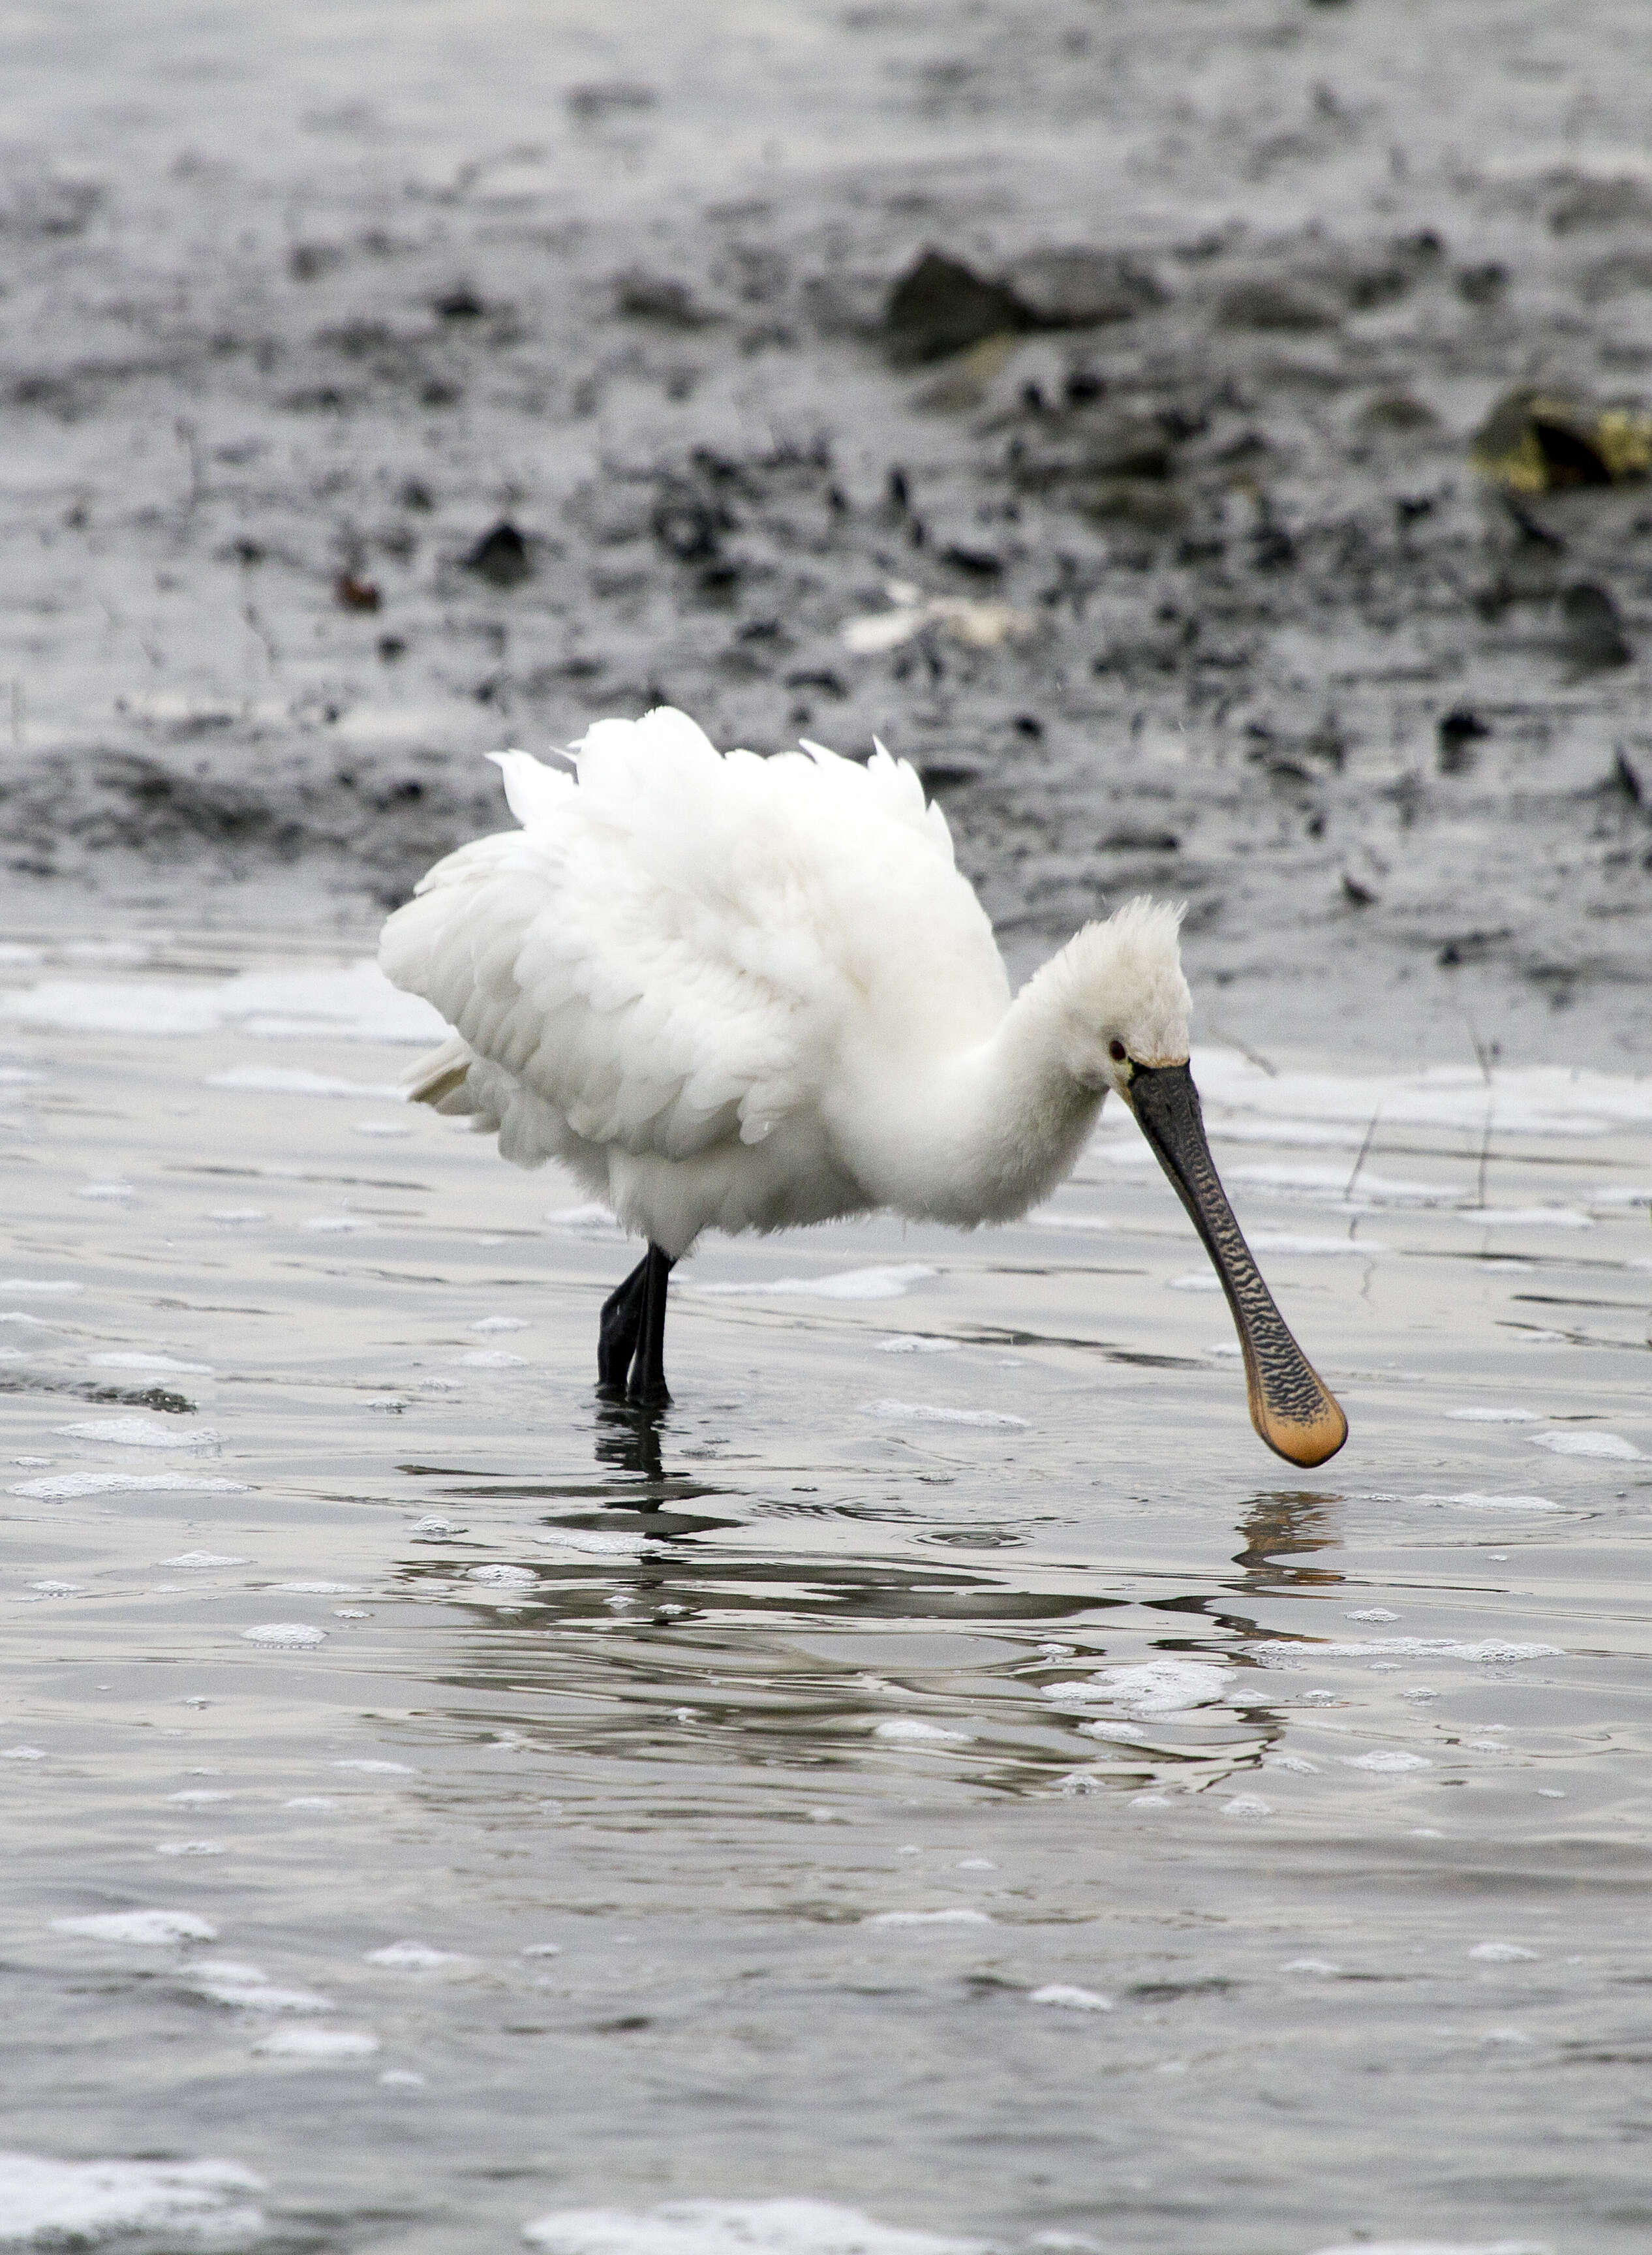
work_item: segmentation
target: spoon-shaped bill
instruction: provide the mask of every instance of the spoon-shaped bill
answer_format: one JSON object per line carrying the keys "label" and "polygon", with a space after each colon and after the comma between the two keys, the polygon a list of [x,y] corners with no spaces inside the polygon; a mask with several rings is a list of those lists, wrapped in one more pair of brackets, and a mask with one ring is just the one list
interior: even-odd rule
{"label": "spoon-shaped bill", "polygon": [[1318,1466],[1339,1451],[1348,1435],[1343,1410],[1304,1356],[1258,1270],[1222,1188],[1208,1147],[1198,1094],[1187,1064],[1135,1067],[1128,1094],[1136,1119],[1198,1230],[1221,1282],[1234,1317],[1243,1354],[1252,1422],[1259,1437],[1278,1455],[1300,1467]]}

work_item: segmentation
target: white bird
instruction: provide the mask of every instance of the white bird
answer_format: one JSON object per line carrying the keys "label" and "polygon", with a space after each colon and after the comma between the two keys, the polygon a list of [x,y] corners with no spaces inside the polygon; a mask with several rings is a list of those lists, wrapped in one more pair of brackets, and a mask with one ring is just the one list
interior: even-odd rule
{"label": "white bird", "polygon": [[524,1167],[560,1160],[649,1249],[602,1308],[599,1382],[643,1402],[666,1399],[663,1343],[668,1274],[706,1229],[770,1231],[888,1207],[910,1219],[967,1226],[1018,1218],[1070,1175],[1110,1091],[1130,1107],[1190,1213],[1227,1291],[1244,1354],[1252,1419],[1262,1439],[1294,1464],[1324,1462],[1346,1438],[1344,1414],[1299,1351],[1252,1260],[1214,1170],[1188,1064],[1191,998],[1178,958],[1178,911],[1140,899],[1082,930],[1014,996],[992,930],[914,769],[878,748],[864,766],[808,743],[799,754],[720,753],[685,714],[663,707],[637,720],[597,721],[564,772],[517,750],[495,755],[518,829],[474,841],[439,863],[384,928],[379,960],[395,984],[428,998],[455,1031],[411,1076],[411,1097],[496,1134],[503,1156]]}

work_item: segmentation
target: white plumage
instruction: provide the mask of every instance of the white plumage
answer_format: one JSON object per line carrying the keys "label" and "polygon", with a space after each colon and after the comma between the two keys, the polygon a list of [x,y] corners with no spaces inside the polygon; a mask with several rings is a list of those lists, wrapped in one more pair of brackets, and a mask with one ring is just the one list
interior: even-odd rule
{"label": "white plumage", "polygon": [[602,1371],[621,1380],[641,1336],[642,1391],[661,1394],[665,1275],[706,1228],[773,1230],[881,1208],[964,1226],[1019,1216],[1069,1173],[1111,1088],[1135,1108],[1221,1269],[1246,1345],[1255,1416],[1257,1348],[1236,1294],[1255,1286],[1302,1369],[1220,1191],[1186,1071],[1191,1000],[1179,963],[1177,911],[1139,901],[1081,931],[1014,997],[988,919],[954,861],[948,827],[910,768],[878,749],[863,767],[816,746],[771,758],[718,751],[686,715],[662,707],[637,721],[598,721],[578,747],[573,773],[547,768],[519,750],[496,755],[518,829],[475,841],[441,861],[385,926],[379,959],[390,980],[434,1003],[455,1032],[415,1073],[412,1095],[497,1133],[502,1154],[525,1167],[558,1158],[650,1246],[650,1257],[604,1310]]}
{"label": "white plumage", "polygon": [[[768,758],[717,752],[692,720],[664,708],[638,721],[600,721],[579,747],[577,780],[517,751],[496,755],[520,829],[470,844],[439,865],[385,928],[380,959],[391,980],[428,998],[456,1029],[454,1038],[419,1069],[416,1092],[497,1131],[503,1155],[523,1166],[559,1158],[632,1229],[679,1258],[704,1229],[774,1229],[891,1205],[907,1215],[965,1224],[1021,1213],[1070,1169],[1107,1083],[1058,1090],[1020,1073],[1009,980],[986,916],[954,861],[949,830],[910,766],[879,749],[864,767],[819,748]],[[1124,929],[1169,961],[1168,1001],[1185,1057],[1186,991],[1175,964],[1174,916],[1137,908]]]}

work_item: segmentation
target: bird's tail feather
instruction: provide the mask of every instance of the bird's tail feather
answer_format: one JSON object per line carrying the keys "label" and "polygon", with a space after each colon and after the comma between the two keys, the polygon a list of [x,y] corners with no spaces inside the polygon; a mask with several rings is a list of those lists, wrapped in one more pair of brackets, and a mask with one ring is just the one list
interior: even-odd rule
{"label": "bird's tail feather", "polygon": [[421,1059],[404,1078],[410,1102],[427,1104],[438,1108],[462,1089],[474,1056],[464,1038],[456,1033],[436,1050]]}

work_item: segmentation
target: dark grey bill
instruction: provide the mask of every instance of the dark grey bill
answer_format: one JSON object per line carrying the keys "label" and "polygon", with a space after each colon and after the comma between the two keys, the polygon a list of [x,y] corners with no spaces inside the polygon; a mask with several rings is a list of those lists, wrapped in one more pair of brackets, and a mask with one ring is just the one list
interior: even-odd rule
{"label": "dark grey bill", "polygon": [[1199,1233],[1227,1297],[1244,1358],[1252,1422],[1260,1437],[1283,1458],[1306,1468],[1334,1456],[1347,1438],[1346,1416],[1301,1352],[1259,1272],[1220,1184],[1206,1140],[1199,1100],[1187,1063],[1135,1068],[1128,1096],[1137,1120]]}

